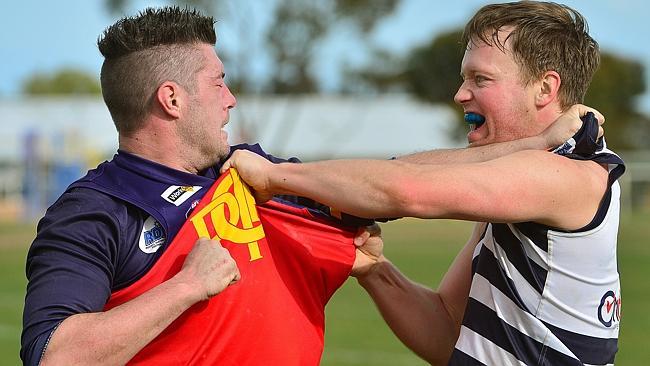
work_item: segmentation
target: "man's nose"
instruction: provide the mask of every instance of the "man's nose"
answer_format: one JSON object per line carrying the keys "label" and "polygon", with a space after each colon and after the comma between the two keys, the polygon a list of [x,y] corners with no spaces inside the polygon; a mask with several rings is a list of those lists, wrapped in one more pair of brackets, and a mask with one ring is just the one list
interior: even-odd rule
{"label": "man's nose", "polygon": [[472,98],[472,94],[470,90],[465,86],[465,82],[463,82],[456,93],[454,97],[455,104],[456,103],[460,105],[470,100]]}
{"label": "man's nose", "polygon": [[234,108],[235,107],[237,103],[236,99],[234,95],[228,87],[226,85],[227,90],[227,94],[226,98],[227,102],[227,108],[230,109]]}

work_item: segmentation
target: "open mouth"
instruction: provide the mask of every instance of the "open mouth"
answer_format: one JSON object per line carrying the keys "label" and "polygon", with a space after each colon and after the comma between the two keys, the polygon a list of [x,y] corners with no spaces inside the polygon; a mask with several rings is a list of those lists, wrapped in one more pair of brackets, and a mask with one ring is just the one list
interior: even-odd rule
{"label": "open mouth", "polygon": [[485,117],[479,114],[471,112],[469,112],[464,114],[464,120],[469,126],[471,131],[472,131],[480,127],[485,121]]}

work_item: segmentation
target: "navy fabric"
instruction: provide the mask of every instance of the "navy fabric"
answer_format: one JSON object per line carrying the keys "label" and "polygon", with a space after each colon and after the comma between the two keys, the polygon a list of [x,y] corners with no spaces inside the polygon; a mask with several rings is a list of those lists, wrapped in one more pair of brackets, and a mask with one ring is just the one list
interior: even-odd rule
{"label": "navy fabric", "polygon": [[[463,325],[485,338],[494,343],[504,350],[516,357],[522,362],[527,365],[568,365],[583,366],[582,362],[544,345],[524,334],[498,317],[494,311],[483,304],[469,297],[467,306],[466,317],[464,320]],[[453,365],[457,364],[449,362]]]}
{"label": "navy fabric", "polygon": [[582,117],[583,125],[573,137],[562,145],[553,150],[554,153],[568,157],[577,160],[589,160],[604,164],[618,164],[610,173],[609,178],[609,185],[613,184],[625,171],[625,165],[621,158],[607,149],[604,137],[598,138],[598,122],[593,113],[590,112]]}
{"label": "navy fabric", "polygon": [[[132,284],[145,274],[163,253],[165,244],[156,253],[145,253],[137,246],[146,219],[151,215],[163,226],[166,238],[172,239],[185,218],[185,214],[173,216],[171,210],[177,211],[188,210],[193,200],[200,198],[218,175],[219,166],[212,167],[198,175],[178,171],[123,151],[119,151],[110,162],[105,162],[71,185],[48,210],[37,226],[37,235],[28,252],[26,270],[28,282],[23,319],[23,332],[21,338],[21,357],[25,365],[37,365],[52,331],[66,318],[74,314],[101,311],[112,292]],[[180,207],[156,205],[151,202],[167,203],[160,196],[162,191],[159,187],[167,185],[205,186]],[[270,159],[258,145],[242,145],[234,148],[246,148]]]}
{"label": "navy fabric", "polygon": [[457,349],[454,349],[452,354],[450,358],[449,365],[462,366],[488,366],[482,363],[461,351]]}
{"label": "navy fabric", "polygon": [[583,123],[581,127],[572,138],[553,150],[554,153],[567,156],[575,159],[579,159],[583,160],[595,154],[595,152],[603,148],[603,139],[598,137],[598,133],[599,127],[598,122],[595,116],[592,112],[588,112],[585,116],[581,117]]}
{"label": "navy fabric", "polygon": [[507,254],[507,258],[530,285],[540,294],[543,292],[547,276],[547,271],[534,261],[530,261],[528,257],[525,249],[521,242],[514,235],[509,229],[507,224],[492,224],[492,230],[495,241]]}
{"label": "navy fabric", "polygon": [[[111,161],[100,164],[96,169],[92,170],[84,177],[70,185],[69,189],[85,187],[108,194],[119,199],[130,203],[142,209],[152,216],[161,224],[168,239],[172,239],[185,221],[186,215],[191,206],[192,202],[200,200],[208,187],[215,181],[217,174],[214,168],[207,169],[202,175],[191,174],[173,169],[122,151],[120,151]],[[164,190],[173,185],[196,186],[203,187],[178,207],[161,198],[161,194]]]}

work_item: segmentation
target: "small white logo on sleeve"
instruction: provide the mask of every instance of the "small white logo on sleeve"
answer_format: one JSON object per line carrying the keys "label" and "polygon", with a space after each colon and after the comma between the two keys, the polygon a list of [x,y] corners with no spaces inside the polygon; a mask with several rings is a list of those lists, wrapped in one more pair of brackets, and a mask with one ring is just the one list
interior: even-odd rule
{"label": "small white logo on sleeve", "polygon": [[161,195],[162,198],[168,202],[174,204],[175,206],[179,206],[194,194],[202,188],[201,186],[176,186],[174,185],[167,188]]}
{"label": "small white logo on sleeve", "polygon": [[139,248],[145,253],[155,253],[159,249],[162,244],[164,244],[166,239],[164,231],[160,223],[156,221],[154,217],[150,216],[144,223],[143,228],[139,240]]}

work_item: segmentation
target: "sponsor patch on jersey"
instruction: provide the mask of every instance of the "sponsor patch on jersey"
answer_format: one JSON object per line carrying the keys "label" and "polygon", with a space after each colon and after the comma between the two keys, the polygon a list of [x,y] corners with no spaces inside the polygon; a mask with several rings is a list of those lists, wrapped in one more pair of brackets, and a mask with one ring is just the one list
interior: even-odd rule
{"label": "sponsor patch on jersey", "polygon": [[167,188],[161,195],[161,197],[170,203],[174,204],[175,206],[179,206],[188,199],[194,194],[202,188],[201,186],[176,186],[174,185]]}
{"label": "sponsor patch on jersey", "polygon": [[154,253],[165,243],[166,239],[164,231],[161,225],[154,217],[150,216],[144,223],[143,228],[139,240],[139,248],[145,253]]}
{"label": "sponsor patch on jersey", "polygon": [[186,211],[185,217],[188,218],[190,218],[189,217],[198,204],[199,204],[200,200],[195,200],[190,204],[190,208]]}
{"label": "sponsor patch on jersey", "polygon": [[621,317],[621,296],[617,296],[615,292],[610,290],[605,293],[601,299],[600,304],[598,308],[598,318],[601,323],[606,327],[617,327]]}

